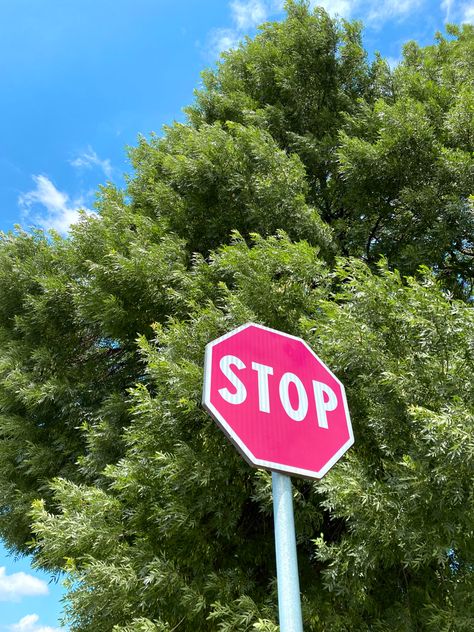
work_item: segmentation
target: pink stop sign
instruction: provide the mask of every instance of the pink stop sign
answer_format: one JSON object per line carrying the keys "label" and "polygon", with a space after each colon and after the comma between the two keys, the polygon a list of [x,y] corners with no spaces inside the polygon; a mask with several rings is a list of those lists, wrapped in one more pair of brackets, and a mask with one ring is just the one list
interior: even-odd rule
{"label": "pink stop sign", "polygon": [[321,478],[354,442],[344,386],[302,339],[257,324],[247,323],[211,342],[206,346],[203,397],[203,405],[250,464],[254,466],[310,478]]}

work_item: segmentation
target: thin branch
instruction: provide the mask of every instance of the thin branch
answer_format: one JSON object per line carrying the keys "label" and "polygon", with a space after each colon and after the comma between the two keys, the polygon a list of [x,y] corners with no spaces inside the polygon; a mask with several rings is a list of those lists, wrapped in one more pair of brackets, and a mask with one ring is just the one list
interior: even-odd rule
{"label": "thin branch", "polygon": [[378,217],[376,222],[371,231],[367,240],[366,247],[366,257],[367,261],[370,261],[370,249],[372,241],[374,240],[382,220],[382,215],[381,213]]}

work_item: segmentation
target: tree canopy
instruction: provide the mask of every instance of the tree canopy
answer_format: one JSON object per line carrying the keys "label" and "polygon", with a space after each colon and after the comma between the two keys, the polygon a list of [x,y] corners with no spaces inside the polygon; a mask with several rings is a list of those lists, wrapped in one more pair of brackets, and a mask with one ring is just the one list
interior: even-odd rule
{"label": "tree canopy", "polygon": [[277,631],[277,610],[270,473],[249,468],[200,406],[204,349],[208,341],[249,320],[303,337],[345,384],[357,443],[321,482],[293,481],[304,625],[308,632],[396,631],[465,631],[473,629],[474,549],[474,317],[472,307],[474,276],[474,115],[474,27],[451,27],[428,48],[409,42],[399,65],[393,71],[379,55],[370,61],[362,45],[360,24],[332,18],[304,2],[289,1],[284,21],[264,24],[255,38],[224,54],[215,69],[206,72],[184,124],[174,124],[129,150],[134,172],[123,191],[108,183],[98,192],[95,215],[84,214],[67,237],[19,229],[0,237],[0,534],[12,551],[33,552],[37,565],[67,577],[66,620],[71,632]]}

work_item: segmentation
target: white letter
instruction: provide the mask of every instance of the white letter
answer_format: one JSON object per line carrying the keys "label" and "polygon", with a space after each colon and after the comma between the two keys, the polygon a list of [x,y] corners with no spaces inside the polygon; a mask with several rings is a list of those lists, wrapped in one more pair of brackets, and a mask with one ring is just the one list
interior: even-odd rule
{"label": "white letter", "polygon": [[259,404],[259,410],[262,412],[270,413],[269,389],[268,384],[268,376],[273,374],[273,368],[269,366],[257,363],[258,362],[252,362],[252,368],[258,372],[258,382]]}
{"label": "white letter", "polygon": [[[324,383],[313,380],[313,385],[316,408],[318,424],[322,428],[328,428],[327,412],[335,410],[338,404],[336,395],[330,387]],[[327,402],[324,401],[324,394],[327,394],[328,398]]]}
{"label": "white letter", "polygon": [[[279,388],[280,400],[288,416],[295,421],[300,421],[304,419],[307,413],[308,407],[308,398],[303,384],[299,378],[293,373],[287,372],[281,377]],[[291,382],[295,385],[297,390],[299,399],[298,408],[293,409],[289,397],[289,385]]]}
{"label": "white letter", "polygon": [[237,356],[227,355],[221,358],[220,363],[220,368],[222,372],[228,379],[236,389],[236,393],[232,393],[226,388],[222,388],[218,391],[224,400],[232,404],[240,404],[245,401],[247,394],[246,387],[232,370],[231,365],[235,366],[239,369],[246,369],[245,364]]}

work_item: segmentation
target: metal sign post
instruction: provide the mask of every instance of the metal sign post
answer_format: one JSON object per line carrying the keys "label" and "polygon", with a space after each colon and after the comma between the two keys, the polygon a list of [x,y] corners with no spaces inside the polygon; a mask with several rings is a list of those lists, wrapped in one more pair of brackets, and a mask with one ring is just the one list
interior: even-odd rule
{"label": "metal sign post", "polygon": [[354,442],[344,386],[303,339],[254,323],[246,323],[210,342],[206,345],[202,404],[243,456],[252,466],[272,471],[273,500],[280,628],[281,632],[303,632],[293,510],[291,474],[319,480],[342,456]]}
{"label": "metal sign post", "polygon": [[279,622],[281,632],[303,632],[298,571],[293,506],[291,477],[283,474],[272,472],[272,481],[274,516],[275,543],[277,571]]}

